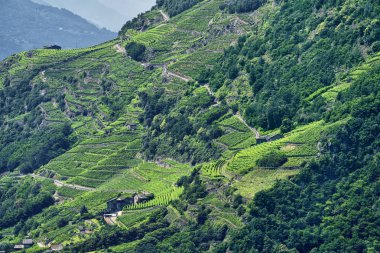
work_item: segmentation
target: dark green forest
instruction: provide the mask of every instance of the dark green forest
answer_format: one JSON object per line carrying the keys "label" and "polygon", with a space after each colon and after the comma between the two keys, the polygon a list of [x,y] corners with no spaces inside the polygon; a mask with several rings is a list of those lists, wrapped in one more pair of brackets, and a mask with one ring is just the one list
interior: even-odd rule
{"label": "dark green forest", "polygon": [[249,222],[245,228],[233,235],[232,243],[224,247],[236,252],[279,252],[279,250],[302,252],[376,252],[380,250],[380,245],[378,244],[380,219],[378,211],[380,188],[379,180],[380,172],[379,156],[380,138],[380,107],[379,92],[379,64],[375,70],[355,83],[353,88],[341,95],[341,102],[347,102],[347,98],[358,97],[360,101],[361,109],[353,105],[337,109],[337,114],[343,115],[348,109],[352,117],[343,128],[331,133],[327,133],[324,145],[330,151],[318,161],[313,161],[304,168],[301,173],[290,182],[279,182],[270,190],[258,193],[250,203]]}
{"label": "dark green forest", "polygon": [[164,8],[164,9],[168,11],[169,16],[175,16],[184,11],[190,8],[202,0],[157,0],[156,2],[158,7]]}
{"label": "dark green forest", "polygon": [[[328,109],[323,103],[307,106],[302,101],[317,89],[331,85],[336,77],[336,69],[340,67],[351,68],[364,59],[360,48],[365,48],[376,53],[376,44],[380,38],[380,25],[378,21],[374,21],[380,12],[378,4],[373,1],[357,1],[357,5],[346,9],[344,13],[322,18],[311,14],[316,10],[322,11],[331,8],[339,9],[343,1],[286,1],[281,4],[281,10],[273,20],[268,30],[256,30],[257,36],[248,37],[244,36],[240,38],[237,45],[226,50],[222,59],[222,64],[210,73],[206,71],[200,75],[198,80],[203,83],[209,82],[211,87],[215,90],[219,89],[223,84],[228,86],[243,71],[249,73],[249,83],[255,96],[241,101],[241,106],[246,106],[245,115],[251,125],[259,126],[265,129],[273,129],[281,126],[284,120],[290,119],[301,124],[313,121],[319,118],[322,112]],[[306,31],[319,30],[318,25],[323,21],[324,26],[315,38],[311,39]],[[354,20],[362,20],[356,27],[352,27]],[[271,56],[270,63],[265,57],[269,51]]]}
{"label": "dark green forest", "polygon": [[[190,161],[194,164],[214,158],[218,158],[220,154],[217,146],[211,144],[211,140],[215,139],[221,136],[223,132],[215,123],[216,120],[228,112],[228,107],[214,108],[210,107],[212,99],[204,94],[200,94],[192,95],[189,101],[179,107],[177,105],[178,101],[175,97],[165,94],[163,89],[153,91],[155,94],[143,93],[139,94],[141,105],[144,109],[144,114],[141,115],[140,119],[143,124],[149,127],[143,142],[143,150],[149,160],[157,156],[170,154],[184,161]],[[166,118],[164,128],[155,118],[165,118]],[[189,121],[190,116],[196,117],[196,121]],[[203,132],[198,135],[199,129],[208,129]],[[186,135],[192,138],[189,140],[183,139]],[[165,116],[171,112],[173,114],[168,117]]]}
{"label": "dark green forest", "polygon": [[262,6],[268,1],[266,0],[232,0],[221,4],[220,7],[222,10],[226,10],[230,13],[234,13],[236,12],[238,13],[251,12],[256,10]]}
{"label": "dark green forest", "polygon": [[[9,130],[0,132],[0,171],[13,170],[20,166],[23,173],[31,172],[63,152],[69,148],[73,140],[69,140],[69,136],[72,132],[71,126],[64,122],[49,126],[44,122],[43,115],[44,113],[39,105],[52,99],[55,99],[62,110],[64,110],[64,96],[56,92],[42,97],[41,93],[47,91],[48,87],[42,83],[40,83],[33,87],[29,83],[36,74],[37,76],[37,70],[24,76],[21,82],[17,82],[11,83],[9,79],[5,79],[3,87],[0,91],[0,124],[2,128]],[[9,122],[8,118],[14,118]],[[26,148],[29,152],[24,152]],[[33,149],[28,148],[33,147]]]}
{"label": "dark green forest", "polygon": [[[22,181],[20,183],[14,186],[10,185],[0,189],[0,198],[1,202],[0,209],[1,216],[0,221],[0,226],[3,228],[7,228],[17,224],[21,224],[30,217],[40,212],[45,208],[55,203],[51,195],[52,190],[45,186],[40,183],[34,182],[31,180],[27,180],[19,179]],[[21,232],[19,228],[15,227],[15,233],[17,234]],[[26,233],[27,229],[23,232]]]}

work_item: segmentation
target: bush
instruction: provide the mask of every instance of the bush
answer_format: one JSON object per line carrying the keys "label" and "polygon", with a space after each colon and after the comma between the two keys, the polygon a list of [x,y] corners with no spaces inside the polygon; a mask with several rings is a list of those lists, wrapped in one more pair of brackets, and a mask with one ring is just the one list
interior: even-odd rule
{"label": "bush", "polygon": [[292,121],[288,118],[286,118],[282,120],[282,123],[280,128],[281,132],[282,133],[286,133],[291,131],[292,129]]}
{"label": "bush", "polygon": [[377,41],[372,44],[372,48],[373,52],[380,52],[380,41]]}
{"label": "bush", "polygon": [[288,160],[286,156],[284,154],[277,152],[272,152],[268,154],[263,156],[262,158],[257,161],[257,165],[261,167],[276,168],[284,164]]}
{"label": "bush", "polygon": [[128,55],[133,59],[137,61],[139,61],[143,60],[146,49],[145,45],[134,42],[130,42],[125,48],[127,52]]}
{"label": "bush", "polygon": [[58,228],[61,228],[67,225],[68,223],[68,221],[64,218],[60,218],[57,223]]}

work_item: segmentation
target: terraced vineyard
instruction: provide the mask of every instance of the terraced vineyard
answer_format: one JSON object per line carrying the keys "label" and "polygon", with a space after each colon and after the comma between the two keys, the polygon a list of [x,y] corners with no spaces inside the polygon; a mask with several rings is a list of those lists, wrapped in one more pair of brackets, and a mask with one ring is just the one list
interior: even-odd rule
{"label": "terraced vineyard", "polygon": [[[40,152],[32,153],[31,159],[22,164],[8,159],[1,160],[0,196],[6,196],[8,189],[23,182],[37,182],[33,191],[45,190],[51,204],[38,213],[17,217],[6,229],[0,228],[0,246],[18,244],[26,234],[37,242],[63,245],[69,252],[91,252],[98,248],[86,248],[88,243],[105,242],[104,248],[120,252],[140,252],[159,243],[164,252],[174,251],[166,240],[180,231],[185,233],[175,238],[178,248],[185,239],[193,239],[192,232],[185,229],[205,229],[203,237],[215,237],[193,251],[218,251],[239,230],[250,222],[255,222],[252,198],[260,191],[269,189],[280,180],[286,180],[298,174],[300,168],[328,152],[324,142],[329,143],[330,133],[347,125],[353,107],[363,100],[359,97],[347,104],[340,97],[357,82],[380,61],[380,53],[371,52],[376,45],[358,45],[370,38],[357,38],[354,52],[364,58],[362,63],[346,62],[340,66],[331,65],[334,73],[328,72],[329,68],[317,69],[325,60],[308,51],[325,40],[314,43],[313,39],[330,20],[329,11],[319,10],[312,2],[314,19],[305,21],[305,27],[285,40],[289,47],[276,49],[283,31],[293,30],[293,25],[274,31],[279,17],[289,9],[290,1],[269,1],[257,10],[247,13],[234,13],[222,8],[226,0],[205,0],[167,20],[162,17],[166,7],[155,8],[129,23],[119,38],[90,48],[70,50],[35,50],[14,55],[0,65],[0,95],[5,95],[0,105],[6,116],[0,118],[3,128],[0,132],[1,142],[9,143],[9,155],[21,153],[21,163],[29,150],[40,144],[35,138],[49,137],[46,130],[51,127],[58,135],[61,126],[64,130],[58,141],[47,141],[48,145]],[[132,42],[145,45],[145,49],[138,61],[132,59],[132,53],[124,48]],[[131,204],[129,197],[139,193],[155,196],[144,202]],[[274,154],[283,158],[281,166],[259,163]],[[48,150],[53,153],[46,161],[33,167],[36,157],[43,157]],[[359,25],[366,35],[377,23],[373,22],[365,28],[366,20],[361,20]],[[329,46],[318,51],[330,54],[326,58],[335,58]],[[298,81],[306,69],[310,74],[310,80]],[[35,245],[25,252],[39,252],[46,249]],[[286,244],[267,242],[277,250]],[[14,143],[26,149],[13,153]],[[367,137],[373,136],[377,129],[375,123]],[[273,141],[269,137],[283,132],[287,132]],[[14,202],[23,207],[22,195]],[[334,47],[348,39],[330,42]],[[279,36],[274,39],[265,37],[275,32]],[[311,64],[316,66],[316,73],[309,69]],[[353,22],[347,32],[357,28]],[[333,34],[347,28],[339,26]],[[112,215],[112,222],[107,223],[107,215]],[[193,241],[186,241],[186,245],[193,245]],[[352,181],[361,186],[365,183]],[[356,19],[347,15],[347,20]],[[141,231],[141,227],[150,231]]]}
{"label": "terraced vineyard", "polygon": [[332,124],[327,124],[321,121],[312,123],[298,128],[291,132],[286,134],[284,138],[270,142],[266,142],[238,152],[231,160],[228,165],[228,169],[240,173],[247,172],[256,167],[257,160],[263,156],[275,150],[279,150],[287,156],[290,161],[282,166],[287,167],[298,167],[305,159],[309,159],[318,155],[317,141],[321,138],[322,133],[330,128],[337,127],[345,122],[343,121]]}
{"label": "terraced vineyard", "polygon": [[240,179],[235,182],[233,186],[237,188],[239,194],[246,198],[251,198],[258,192],[264,190],[270,189],[274,185],[276,181],[286,179],[299,173],[299,169],[279,169],[275,170],[263,169],[256,169],[250,172],[249,172]]}
{"label": "terraced vineyard", "polygon": [[368,71],[372,68],[374,64],[380,61],[380,52],[371,57],[364,63],[362,64],[354,70],[343,76],[341,81],[334,85],[322,88],[316,91],[304,100],[310,103],[314,99],[320,96],[327,100],[330,104],[331,103],[335,102],[338,94],[343,91],[348,89],[351,85],[351,83],[358,79],[362,73],[366,73]]}
{"label": "terraced vineyard", "polygon": [[212,221],[215,226],[225,224],[231,229],[233,230],[239,228],[243,226],[243,223],[240,217],[238,217],[234,211],[230,208],[225,206],[225,199],[220,199],[221,194],[209,194],[207,197],[202,200],[202,204],[206,206],[211,210],[210,217]]}
{"label": "terraced vineyard", "polygon": [[249,128],[244,124],[239,119],[236,115],[234,115],[225,119],[217,124],[227,133],[214,141],[215,143],[223,147],[226,150],[223,154],[224,158],[229,159],[240,150],[250,147],[256,144],[255,133]]}
{"label": "terraced vineyard", "polygon": [[146,210],[142,210],[138,211],[139,210],[135,210],[128,212],[123,212],[123,215],[118,217],[118,221],[122,223],[125,227],[131,227],[137,225],[147,219],[148,216],[155,210],[151,210],[147,209]]}
{"label": "terraced vineyard", "polygon": [[173,187],[173,189],[169,189],[165,191],[162,191],[153,197],[155,198],[146,202],[134,204],[129,206],[127,206],[123,209],[128,210],[134,210],[150,208],[150,207],[165,206],[169,204],[170,202],[179,198],[183,191],[183,188]]}
{"label": "terraced vineyard", "polygon": [[203,175],[208,176],[215,177],[222,176],[223,174],[224,165],[226,164],[226,160],[222,159],[219,160],[214,162],[213,162],[205,164],[202,167],[202,171]]}
{"label": "terraced vineyard", "polygon": [[[41,169],[51,171],[57,174],[58,177],[65,179],[69,179],[68,182],[84,186],[96,187],[122,172],[124,170],[135,166],[140,162],[135,157],[139,150],[141,143],[138,133],[130,133],[132,134],[117,135],[110,137],[100,137],[86,140],[75,147],[68,152],[52,161]],[[69,159],[69,163],[65,162]]]}

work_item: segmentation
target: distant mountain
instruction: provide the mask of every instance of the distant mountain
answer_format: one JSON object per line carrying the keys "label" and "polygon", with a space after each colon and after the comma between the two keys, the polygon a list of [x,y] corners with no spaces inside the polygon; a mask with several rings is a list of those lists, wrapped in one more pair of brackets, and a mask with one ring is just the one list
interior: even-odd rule
{"label": "distant mountain", "polygon": [[104,29],[100,29],[79,16],[74,14],[70,11],[49,6],[38,4],[29,0],[0,0],[0,59],[22,50],[27,50],[41,47],[48,44],[58,44],[64,48],[86,47],[100,43],[115,37],[115,33]]}
{"label": "distant mountain", "polygon": [[90,22],[94,24],[100,28],[107,28],[111,30],[118,31],[122,25],[128,19],[116,11],[104,5],[97,0],[83,0],[79,1],[75,0],[64,0],[66,1],[58,0],[31,0],[37,3],[48,5],[59,8],[63,8],[68,10],[84,18]]}
{"label": "distant mountain", "polygon": [[74,0],[31,0],[38,3],[50,5],[55,7],[64,8],[77,14],[100,27],[104,27],[113,31],[119,31],[123,24],[128,20],[130,20],[135,17],[140,13],[149,10],[156,2],[156,0],[80,0],[82,1]]}

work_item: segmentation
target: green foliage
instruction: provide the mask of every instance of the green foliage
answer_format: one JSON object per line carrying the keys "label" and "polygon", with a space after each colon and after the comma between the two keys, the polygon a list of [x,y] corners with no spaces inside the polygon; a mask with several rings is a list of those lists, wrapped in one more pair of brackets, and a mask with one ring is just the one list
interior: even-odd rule
{"label": "green foliage", "polygon": [[5,188],[0,189],[0,227],[5,228],[13,226],[18,223],[20,225],[15,233],[18,234],[22,230],[26,233],[30,228],[25,227],[23,222],[32,216],[38,214],[45,208],[55,203],[52,195],[52,191],[39,182],[36,182],[29,178],[25,178],[14,184],[12,184]]}
{"label": "green foliage", "polygon": [[[272,189],[256,194],[251,205],[251,221],[244,229],[235,234],[228,246],[233,251],[246,252],[252,250],[263,252],[272,252],[281,245],[285,245],[288,249],[300,252],[321,252],[334,251],[351,252],[376,251],[380,250],[378,241],[379,233],[375,225],[378,215],[374,212],[368,212],[372,207],[377,205],[377,200],[379,181],[379,122],[380,108],[377,101],[369,99],[360,106],[373,108],[365,113],[352,114],[356,116],[349,120],[345,126],[329,133],[330,150],[334,153],[325,154],[319,161],[312,161],[292,182],[280,181]],[[365,96],[366,90],[356,88],[361,86],[359,81],[358,86],[352,88],[342,96]]]}
{"label": "green foliage", "polygon": [[230,0],[225,3],[221,3],[220,7],[223,11],[225,9],[230,13],[238,13],[251,12],[256,10],[262,6],[268,1],[266,0]]}
{"label": "green foliage", "polygon": [[212,248],[210,246],[215,243],[219,243],[225,239],[227,234],[228,228],[226,225],[216,223],[212,223],[212,212],[211,208],[204,205],[194,205],[196,201],[194,194],[199,198],[205,197],[197,188],[204,189],[204,183],[199,179],[199,170],[194,170],[190,176],[184,177],[179,180],[178,184],[183,184],[185,188],[185,192],[181,197],[181,201],[174,201],[173,204],[176,208],[180,208],[179,212],[183,213],[190,205],[182,205],[188,202],[193,204],[192,212],[194,216],[194,222],[182,227],[180,230],[175,226],[171,226],[168,228],[160,229],[146,236],[143,240],[139,242],[136,251],[141,250],[144,252],[178,252],[182,251],[189,252],[202,252]]}
{"label": "green foliage", "polygon": [[139,61],[143,60],[145,51],[146,49],[145,45],[134,42],[130,42],[132,43],[127,44],[125,48],[128,55],[133,59],[137,61]]}
{"label": "green foliage", "polygon": [[202,0],[157,0],[156,2],[158,7],[164,8],[168,12],[169,16],[175,16],[184,11],[190,8]]}
{"label": "green foliage", "polygon": [[[28,161],[35,157],[45,165],[37,172],[51,188],[36,192],[41,198],[35,198],[28,186],[42,180],[36,178],[29,184],[15,172],[9,181],[0,179],[1,215],[7,212],[7,226],[1,226],[2,235],[13,231],[20,235],[0,239],[5,248],[27,233],[37,241],[48,239],[65,245],[66,251],[81,252],[113,250],[119,252],[369,252],[378,252],[377,212],[379,144],[379,55],[371,53],[377,50],[379,5],[374,1],[273,1],[233,1],[209,0],[190,8],[194,1],[160,1],[160,8],[172,15],[182,12],[164,23],[157,7],[123,27],[123,44],[137,60],[147,60],[143,65],[120,54],[117,40],[87,49],[53,51],[35,50],[32,57],[25,53],[16,55],[0,65],[1,95],[0,108],[0,160],[5,170],[15,168],[29,173]],[[111,229],[102,219],[109,199],[144,191],[154,194],[154,198],[144,203],[126,206]],[[262,134],[285,133],[279,139],[256,144],[256,128]],[[60,203],[48,208],[38,205],[55,191]],[[79,233],[79,225],[94,224],[92,235]],[[219,9],[220,3],[228,3],[236,8],[228,13]],[[52,178],[64,181],[68,185],[55,189]],[[31,205],[37,213],[10,211],[21,207],[27,210]],[[27,189],[18,197],[13,194],[20,189]],[[255,10],[254,15],[235,13]],[[78,137],[76,144],[71,145],[73,135]],[[23,182],[13,187],[12,180]],[[61,145],[64,139],[70,146]],[[190,80],[199,76],[199,82]],[[92,187],[79,190],[79,186]]]}
{"label": "green foliage", "polygon": [[233,183],[233,187],[238,188],[237,192],[247,199],[252,199],[258,192],[272,188],[278,180],[286,180],[298,174],[300,170],[292,169],[279,169],[275,170],[269,169],[262,169],[258,168],[250,172],[243,176],[240,180]]}
{"label": "green foliage", "polygon": [[149,128],[145,135],[143,142],[143,149],[147,159],[152,159],[158,157],[172,156],[182,161],[191,161],[193,164],[208,160],[211,158],[216,158],[219,154],[218,148],[210,143],[210,140],[218,138],[222,133],[215,121],[227,112],[227,108],[223,108],[208,107],[211,103],[211,99],[204,89],[198,89],[190,96],[180,98],[167,93],[162,87],[148,92],[142,92],[139,94],[141,106],[145,109],[140,118],[141,122]]}
{"label": "green foliage", "polygon": [[[10,142],[4,141],[2,144],[4,148],[0,150],[0,171],[13,170],[19,166],[20,172],[25,174],[30,173],[34,170],[47,163],[53,158],[61,154],[69,148],[72,142],[72,141],[69,137],[72,131],[70,125],[64,124],[65,125],[60,125],[49,127],[30,136],[26,136],[22,138],[17,138],[17,140]],[[9,132],[5,133],[9,135]]]}
{"label": "green foliage", "polygon": [[225,165],[226,161],[224,159],[220,159],[216,161],[211,163],[205,164],[202,165],[202,175],[205,175],[215,177],[221,176],[223,172],[223,168]]}
{"label": "green foliage", "polygon": [[150,208],[150,207],[165,206],[169,205],[172,201],[178,199],[181,194],[182,194],[183,190],[183,188],[173,187],[173,189],[169,189],[168,191],[164,191],[159,194],[154,195],[154,198],[145,202],[129,205],[131,206],[127,206],[123,209],[128,210],[134,210]]}
{"label": "green foliage", "polygon": [[132,212],[124,213],[122,216],[118,217],[118,221],[120,221],[124,226],[131,227],[135,225],[145,221],[148,219],[149,219],[149,215],[154,212],[154,211],[147,209],[145,210],[143,210],[139,211],[135,210]]}
{"label": "green foliage", "polygon": [[293,127],[292,125],[292,121],[290,119],[286,118],[285,117],[282,121],[282,123],[280,129],[281,133],[286,133],[291,131]]}
{"label": "green foliage", "polygon": [[373,43],[372,46],[372,50],[375,52],[380,52],[380,41],[377,41]]}
{"label": "green foliage", "polygon": [[142,31],[145,30],[150,27],[150,25],[154,24],[156,20],[156,16],[154,11],[149,11],[147,12],[138,14],[138,16],[133,18],[133,19],[126,22],[123,26],[119,32],[119,36],[123,37],[130,29],[138,30]]}
{"label": "green foliage", "polygon": [[[378,37],[378,24],[379,5],[372,1],[358,1],[355,6],[349,1],[321,1],[316,4],[311,1],[305,1],[301,3],[297,1],[278,2],[279,11],[273,13],[273,18],[264,25],[258,27],[254,36],[244,36],[233,46],[226,50],[224,55],[220,60],[221,64],[213,70],[208,79],[202,82],[209,82],[214,90],[222,89],[224,83],[230,86],[234,80],[246,72],[249,77],[249,83],[254,95],[248,103],[243,102],[245,110],[244,115],[250,125],[267,129],[279,128],[285,118],[302,124],[316,120],[329,108],[323,97],[309,105],[300,102],[318,89],[331,85],[335,79],[335,69],[345,66],[351,68],[363,60],[358,43],[364,47],[369,47]],[[318,16],[318,10],[334,8],[338,6],[346,11],[335,10],[333,16],[326,15]],[[347,17],[362,21],[362,26],[352,29]],[[246,62],[243,66],[238,62]],[[236,75],[236,67],[240,74]],[[363,31],[368,28],[368,32]]]}
{"label": "green foliage", "polygon": [[288,161],[286,155],[280,152],[272,152],[263,156],[257,161],[257,165],[261,167],[268,168],[275,168],[279,167]]}

